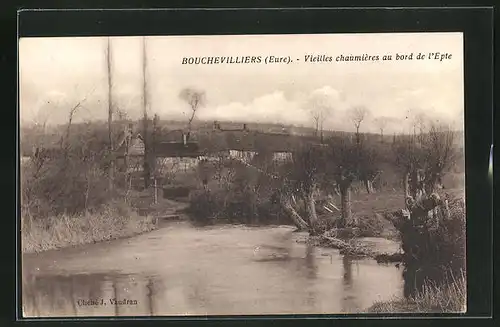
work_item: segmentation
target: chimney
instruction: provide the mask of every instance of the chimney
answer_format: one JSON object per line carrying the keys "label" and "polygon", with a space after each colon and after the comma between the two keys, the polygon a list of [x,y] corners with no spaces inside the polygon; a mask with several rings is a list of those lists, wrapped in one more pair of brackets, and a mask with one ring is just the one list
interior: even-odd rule
{"label": "chimney", "polygon": [[243,130],[247,131],[245,130],[247,130],[247,125],[245,122],[243,125]]}
{"label": "chimney", "polygon": [[183,133],[183,144],[186,145],[187,143],[187,137],[186,133]]}

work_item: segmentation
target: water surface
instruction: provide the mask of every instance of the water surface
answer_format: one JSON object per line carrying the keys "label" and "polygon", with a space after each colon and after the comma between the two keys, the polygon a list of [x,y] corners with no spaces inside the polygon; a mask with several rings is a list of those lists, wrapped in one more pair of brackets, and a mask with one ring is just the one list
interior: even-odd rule
{"label": "water surface", "polygon": [[376,301],[389,299],[402,294],[403,283],[400,270],[391,265],[379,265],[372,259],[355,260],[339,255],[337,250],[312,247],[296,241],[303,236],[287,226],[263,227],[226,226],[196,228],[184,222],[168,223],[155,231],[132,238],[37,254],[23,255],[23,311],[25,317],[111,316],[188,315],[317,314],[354,313],[362,312]]}

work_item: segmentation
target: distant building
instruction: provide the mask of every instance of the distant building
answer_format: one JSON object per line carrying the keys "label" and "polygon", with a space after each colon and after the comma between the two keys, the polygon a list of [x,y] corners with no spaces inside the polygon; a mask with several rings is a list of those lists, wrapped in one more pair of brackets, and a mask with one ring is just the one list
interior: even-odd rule
{"label": "distant building", "polygon": [[[175,131],[178,137],[176,141],[164,141],[156,142],[153,146],[153,150],[155,158],[155,169],[157,174],[161,176],[168,172],[173,172],[186,171],[195,168],[200,160],[200,158],[203,154],[200,150],[198,143],[193,141],[188,141],[187,133],[180,131]],[[170,133],[171,137],[175,133]]]}
{"label": "distant building", "polygon": [[187,142],[185,138],[182,142],[159,142],[155,144],[153,150],[155,154],[155,157],[163,157],[161,158],[175,157],[196,158],[202,155],[197,142]]}
{"label": "distant building", "polygon": [[[159,136],[160,140],[153,141],[149,150],[151,154],[150,159],[150,163],[151,173],[160,175],[171,169],[176,169],[180,166],[185,168],[190,167],[196,164],[200,155],[198,144],[195,142],[188,142],[186,133],[181,130],[175,130]],[[138,133],[134,136],[130,125],[122,134],[120,138],[115,151],[116,164],[123,172],[125,169],[130,173],[134,173],[143,171],[145,152],[145,146],[143,137]]]}
{"label": "distant building", "polygon": [[290,161],[293,159],[293,155],[292,152],[274,152],[273,155],[273,161],[281,162],[285,162]]}
{"label": "distant building", "polygon": [[227,132],[232,131],[248,131],[248,127],[246,123],[241,124],[241,127],[233,128],[222,128],[220,123],[218,121],[214,121],[213,126],[213,130],[216,131],[223,131]]}
{"label": "distant building", "polygon": [[254,157],[257,153],[258,152],[252,151],[238,150],[230,149],[229,152],[229,157],[232,158],[241,160],[246,162],[250,162]]}
{"label": "distant building", "polygon": [[247,128],[238,130],[222,130],[215,132],[215,139],[222,144],[219,149],[221,151],[225,149],[229,150],[229,157],[239,159],[248,162],[252,161],[257,154],[271,155],[273,161],[279,162],[291,160],[293,151],[298,145],[299,139],[291,135],[279,133],[266,133],[254,131],[249,131]]}

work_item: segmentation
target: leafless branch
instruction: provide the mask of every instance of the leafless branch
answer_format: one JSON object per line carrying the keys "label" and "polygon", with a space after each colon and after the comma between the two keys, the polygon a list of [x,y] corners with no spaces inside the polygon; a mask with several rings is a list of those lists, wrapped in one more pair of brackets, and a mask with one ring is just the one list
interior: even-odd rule
{"label": "leafless branch", "polygon": [[205,104],[206,98],[205,92],[195,90],[191,88],[186,88],[181,91],[179,95],[180,98],[187,102],[191,109],[191,114],[188,120],[187,126],[188,132],[188,139],[192,129],[192,123],[195,117],[197,110]]}
{"label": "leafless branch", "polygon": [[360,144],[360,134],[359,132],[361,124],[365,119],[368,114],[369,113],[367,108],[363,106],[357,106],[352,108],[351,108],[348,113],[349,117],[354,124],[356,131],[356,140],[357,144]]}
{"label": "leafless branch", "polygon": [[351,108],[349,111],[349,117],[354,124],[356,129],[359,130],[361,124],[364,120],[366,117],[368,113],[368,109],[366,107],[362,106],[358,106]]}
{"label": "leafless branch", "polygon": [[64,146],[64,142],[65,138],[67,142],[66,146],[68,146],[68,141],[70,136],[70,132],[73,119],[76,112],[81,108],[83,104],[91,94],[95,91],[95,86],[88,94],[70,109],[68,118],[68,122],[65,135],[61,136],[60,144],[61,150]]}

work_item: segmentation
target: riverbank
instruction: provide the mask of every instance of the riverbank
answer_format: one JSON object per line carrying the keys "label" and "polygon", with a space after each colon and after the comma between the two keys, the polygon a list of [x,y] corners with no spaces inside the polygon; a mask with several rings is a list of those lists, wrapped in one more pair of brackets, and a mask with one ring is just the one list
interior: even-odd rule
{"label": "riverbank", "polygon": [[36,253],[51,250],[87,244],[133,236],[153,230],[157,228],[157,223],[155,218],[151,216],[140,216],[133,210],[129,207],[121,204],[112,203],[103,207],[99,210],[78,215],[73,216],[65,215],[54,216],[43,219],[34,220],[24,217],[21,233],[21,249],[22,253]]}
{"label": "riverbank", "polygon": [[351,257],[370,258],[374,259],[379,263],[399,263],[402,259],[402,252],[400,240],[396,237],[372,236],[365,236],[359,233],[359,229],[355,228],[349,228],[337,229],[333,228],[319,235],[313,236],[309,236],[301,241],[320,247],[337,249],[341,255],[347,255]]}
{"label": "riverbank", "polygon": [[466,298],[467,294],[466,287],[466,278],[464,274],[458,278],[444,285],[436,286],[430,285],[426,285],[423,290],[415,296],[410,298],[396,298],[390,301],[382,302],[377,302],[367,309],[367,312],[372,313],[454,313],[466,311]]}

